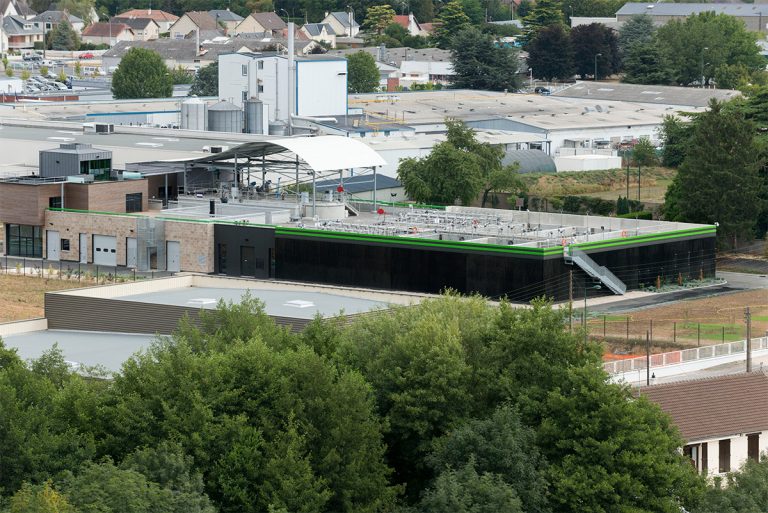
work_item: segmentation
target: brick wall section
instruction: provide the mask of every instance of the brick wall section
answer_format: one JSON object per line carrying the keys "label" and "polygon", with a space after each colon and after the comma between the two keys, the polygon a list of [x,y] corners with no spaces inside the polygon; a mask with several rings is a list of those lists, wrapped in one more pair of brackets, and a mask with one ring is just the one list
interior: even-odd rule
{"label": "brick wall section", "polygon": [[[88,234],[88,262],[92,262],[92,235],[116,236],[117,264],[121,266],[126,265],[126,238],[137,236],[137,217],[70,212],[46,211],[45,228],[59,231],[61,239],[70,239],[70,251],[60,251],[61,260],[80,261],[79,236],[82,232]],[[209,273],[213,271],[214,247],[214,228],[213,224],[176,221],[165,221],[165,241],[179,241],[181,249],[181,271]],[[44,243],[46,239],[44,233],[43,237]]]}
{"label": "brick wall section", "polygon": [[3,223],[12,224],[21,224],[39,226],[44,223],[45,210],[49,205],[49,198],[61,196],[61,184],[32,185],[9,183],[0,183],[0,219]]}
{"label": "brick wall section", "polygon": [[[122,266],[126,265],[126,237],[136,237],[137,223],[137,218],[130,216],[116,216],[69,212],[46,211],[45,229],[59,231],[60,239],[70,239],[70,251],[60,251],[60,259],[67,261],[80,261],[79,236],[82,232],[88,234],[88,250],[89,254],[87,259],[89,263],[93,261],[92,248],[93,234],[99,235],[116,236],[116,250],[117,264]],[[47,240],[44,233],[43,242]],[[43,248],[45,254],[48,248]]]}
{"label": "brick wall section", "polygon": [[180,222],[171,221],[165,221],[165,237],[167,241],[180,241],[181,271],[212,273],[214,269],[214,225],[210,223]]}
{"label": "brick wall section", "polygon": [[67,203],[66,207],[93,211],[106,212],[125,213],[126,202],[125,198],[127,194],[136,193],[142,193],[142,211],[148,210],[148,181],[144,179],[142,180],[130,180],[114,182],[96,182],[92,184],[68,184],[66,191],[73,190],[85,190],[87,195],[87,206],[71,206]]}

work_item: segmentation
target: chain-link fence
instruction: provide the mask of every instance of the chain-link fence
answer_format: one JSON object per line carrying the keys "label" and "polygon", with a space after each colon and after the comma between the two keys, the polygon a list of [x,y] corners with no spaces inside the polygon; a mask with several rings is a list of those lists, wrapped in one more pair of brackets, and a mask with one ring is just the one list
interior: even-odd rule
{"label": "chain-link fence", "polygon": [[81,283],[103,284],[110,283],[123,283],[132,281],[145,280],[169,276],[174,273],[162,271],[138,271],[132,268],[50,260],[43,258],[33,258],[0,256],[0,273],[7,275],[27,276],[53,280],[71,281]]}
{"label": "chain-link fence", "polygon": [[[586,321],[590,338],[604,341],[609,346],[607,350],[621,348],[626,350],[638,345],[644,347],[648,338],[653,347],[671,347],[678,348],[706,346],[744,340],[747,333],[746,321],[741,311],[733,310],[730,315],[707,320],[699,319],[634,319],[630,316],[610,315],[592,316]],[[768,335],[768,307],[752,307],[752,337]],[[583,319],[576,314],[573,320],[574,329],[581,327]]]}

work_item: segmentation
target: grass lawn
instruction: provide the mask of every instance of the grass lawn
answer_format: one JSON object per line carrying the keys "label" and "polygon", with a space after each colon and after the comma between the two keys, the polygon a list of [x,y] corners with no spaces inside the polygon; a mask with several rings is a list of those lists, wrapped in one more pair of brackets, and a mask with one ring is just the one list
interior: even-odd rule
{"label": "grass lawn", "polygon": [[54,279],[49,279],[26,276],[0,275],[0,322],[5,322],[43,317],[44,311],[44,293],[48,291],[77,288],[79,282]]}
{"label": "grass lawn", "polygon": [[[538,174],[521,175],[528,186],[530,195],[545,197],[573,195],[597,197],[608,200],[615,200],[620,196],[626,196],[626,169],[617,169],[613,170],[577,172],[568,172],[544,175]],[[641,201],[662,202],[667,189],[675,175],[675,170],[664,168],[648,168],[641,171]],[[637,168],[630,169],[629,199],[637,199]]]}

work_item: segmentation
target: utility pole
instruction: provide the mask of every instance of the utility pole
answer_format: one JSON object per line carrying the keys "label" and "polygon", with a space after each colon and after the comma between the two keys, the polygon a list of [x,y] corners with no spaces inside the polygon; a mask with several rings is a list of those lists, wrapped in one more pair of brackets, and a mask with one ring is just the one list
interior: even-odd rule
{"label": "utility pole", "polygon": [[571,335],[573,328],[572,318],[573,300],[573,270],[570,270],[569,273],[569,328]]}
{"label": "utility pole", "polygon": [[650,335],[648,331],[646,333],[646,378],[647,386],[650,386]]}
{"label": "utility pole", "polygon": [[750,307],[746,307],[745,310],[746,332],[746,372],[751,372],[752,368],[752,364],[751,357],[752,359],[751,348],[751,316]]}

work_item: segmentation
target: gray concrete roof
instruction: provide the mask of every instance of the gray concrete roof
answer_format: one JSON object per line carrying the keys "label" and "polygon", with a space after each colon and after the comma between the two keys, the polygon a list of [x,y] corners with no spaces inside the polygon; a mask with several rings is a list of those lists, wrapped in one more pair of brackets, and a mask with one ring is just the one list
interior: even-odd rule
{"label": "gray concrete roof", "polygon": [[387,303],[366,299],[355,298],[318,291],[294,290],[267,290],[256,285],[250,288],[228,288],[186,287],[151,293],[121,296],[119,300],[198,308],[215,309],[219,299],[229,302],[239,303],[243,296],[248,292],[265,303],[265,311],[268,315],[306,319],[313,319],[317,313],[323,316],[332,316],[342,312],[349,314],[367,312],[373,309],[388,307]]}
{"label": "gray concrete roof", "polygon": [[631,2],[624,4],[617,12],[617,16],[626,16],[638,14],[647,14],[661,16],[688,16],[704,12],[714,12],[717,14],[725,14],[733,16],[751,16],[758,17],[768,13],[765,4],[727,3],[662,3],[640,2]]}
{"label": "gray concrete roof", "polygon": [[409,47],[397,48],[384,48],[382,57],[380,47],[375,46],[373,47],[353,48],[329,50],[326,55],[346,56],[361,51],[371,54],[376,60],[399,67],[402,61],[451,62],[451,56],[450,51],[436,48],[413,49]]}
{"label": "gray concrete roof", "polygon": [[210,15],[218,20],[225,22],[230,21],[241,21],[245,18],[227,9],[216,9],[212,10],[207,11]]}
{"label": "gray concrete roof", "polygon": [[[579,82],[572,86],[554,93],[552,96],[596,100],[623,101],[627,102],[704,107],[708,105],[710,99],[714,98],[720,101],[726,101],[741,95],[737,90],[666,86],[595,82]],[[765,12],[768,16],[768,7]]]}
{"label": "gray concrete roof", "polygon": [[50,350],[54,344],[58,344],[66,361],[89,366],[102,365],[111,371],[119,371],[122,364],[133,354],[148,347],[156,336],[149,334],[130,334],[74,331],[56,330],[44,330],[3,337],[4,343],[9,347],[17,349],[21,358],[26,360],[39,358],[43,352]]}

